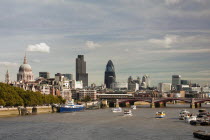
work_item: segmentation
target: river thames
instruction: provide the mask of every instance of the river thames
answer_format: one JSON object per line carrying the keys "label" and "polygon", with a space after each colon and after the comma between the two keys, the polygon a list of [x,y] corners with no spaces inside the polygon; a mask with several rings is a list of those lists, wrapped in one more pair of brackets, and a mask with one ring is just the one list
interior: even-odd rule
{"label": "river thames", "polygon": [[[194,140],[193,131],[198,130],[206,130],[210,131],[210,126],[193,126],[184,122],[183,120],[178,120],[179,111],[185,108],[191,112],[195,114],[198,112],[198,109],[190,109],[188,106],[184,107],[169,107],[165,108],[157,108],[153,109],[145,107],[133,110],[133,117],[124,117],[122,113],[112,113],[110,107],[109,109],[87,110],[82,112],[66,113],[55,113],[26,116],[11,117],[5,118],[0,118],[0,140],[85,140],[129,140],[164,140]],[[165,111],[167,116],[166,118],[160,119],[155,119],[155,113],[158,111]],[[208,106],[207,111],[210,111],[210,109]]]}

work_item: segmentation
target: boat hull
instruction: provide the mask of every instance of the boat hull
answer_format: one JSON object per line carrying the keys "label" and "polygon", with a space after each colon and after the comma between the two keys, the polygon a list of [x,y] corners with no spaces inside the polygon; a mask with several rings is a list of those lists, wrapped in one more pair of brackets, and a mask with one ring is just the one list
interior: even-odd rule
{"label": "boat hull", "polygon": [[74,108],[60,107],[58,107],[58,112],[61,113],[73,112],[82,111],[84,110],[84,107]]}

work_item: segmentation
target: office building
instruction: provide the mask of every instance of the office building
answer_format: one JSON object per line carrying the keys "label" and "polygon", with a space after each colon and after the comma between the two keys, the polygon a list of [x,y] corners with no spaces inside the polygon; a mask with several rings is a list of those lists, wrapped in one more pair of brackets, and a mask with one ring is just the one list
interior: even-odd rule
{"label": "office building", "polygon": [[177,89],[177,85],[180,85],[181,83],[181,75],[172,75],[172,88],[176,90]]}
{"label": "office building", "polygon": [[114,83],[116,80],[115,69],[113,64],[111,60],[109,60],[106,66],[105,75],[104,84],[105,82],[106,88],[110,88],[112,83]]}
{"label": "office building", "polygon": [[50,73],[48,72],[39,72],[39,77],[44,77],[42,78],[49,79],[50,77]]}
{"label": "office building", "polygon": [[82,80],[84,88],[85,87],[89,86],[88,85],[88,73],[86,73],[86,62],[84,60],[84,55],[78,55],[78,58],[76,58],[76,81],[78,81]]}

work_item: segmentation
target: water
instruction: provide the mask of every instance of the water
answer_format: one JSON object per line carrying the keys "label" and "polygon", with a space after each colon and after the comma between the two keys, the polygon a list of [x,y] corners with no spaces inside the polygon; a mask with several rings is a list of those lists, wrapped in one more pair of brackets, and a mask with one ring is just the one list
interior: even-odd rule
{"label": "water", "polygon": [[[137,108],[137,110],[133,110],[133,117],[124,117],[122,113],[112,113],[110,110],[112,109],[88,110],[83,112],[65,113],[41,114],[40,115],[24,116],[5,118],[0,118],[0,140],[56,140],[84,140],[82,139],[91,140],[147,140],[194,140],[193,131],[198,130],[206,130],[210,132],[210,126],[193,126],[184,122],[184,121],[178,119],[178,114],[182,108],[170,108],[170,104],[168,108],[157,108],[153,109],[147,108]],[[162,110],[166,112],[167,117],[163,119],[155,119],[155,113]],[[192,109],[188,108],[186,109],[193,113],[197,113],[198,109]],[[207,110],[210,111],[209,107]]]}

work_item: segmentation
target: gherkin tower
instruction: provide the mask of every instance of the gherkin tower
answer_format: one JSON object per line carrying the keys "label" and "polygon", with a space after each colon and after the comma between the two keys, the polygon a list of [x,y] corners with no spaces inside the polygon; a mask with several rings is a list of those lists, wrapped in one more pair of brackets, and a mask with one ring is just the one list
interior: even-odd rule
{"label": "gherkin tower", "polygon": [[105,83],[107,88],[110,88],[112,83],[116,81],[116,78],[114,66],[111,60],[109,60],[106,66],[105,75],[104,83]]}

